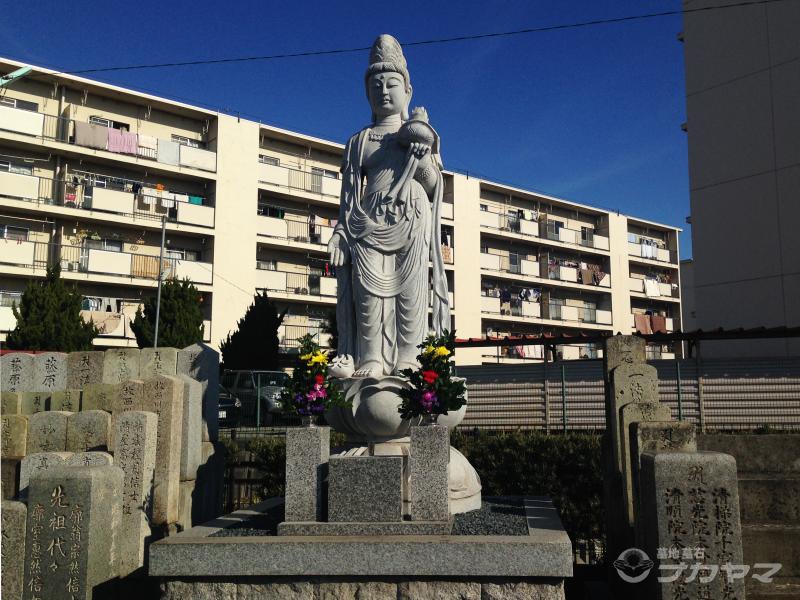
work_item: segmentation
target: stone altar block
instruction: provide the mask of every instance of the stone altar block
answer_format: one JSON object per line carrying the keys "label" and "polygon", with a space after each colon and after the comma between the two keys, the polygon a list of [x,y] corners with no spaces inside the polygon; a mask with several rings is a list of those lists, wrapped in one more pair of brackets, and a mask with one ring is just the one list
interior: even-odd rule
{"label": "stone altar block", "polygon": [[330,453],[330,427],[302,427],[286,429],[286,455],[285,520],[289,522],[306,522],[321,521],[324,515],[324,481]]}
{"label": "stone altar block", "polygon": [[107,349],[105,353],[103,367],[102,383],[118,384],[128,380],[140,378],[140,350],[136,348]]}
{"label": "stone altar block", "polygon": [[47,392],[61,391],[66,389],[67,375],[67,354],[60,352],[45,352],[34,355],[34,378],[32,391]]}
{"label": "stone altar block", "polygon": [[83,390],[88,384],[97,384],[102,383],[105,355],[104,351],[83,351],[69,353],[67,359],[67,375],[66,388],[73,389]]}
{"label": "stone altar block", "polygon": [[71,414],[68,420],[67,427],[67,451],[74,452],[82,452],[107,450],[111,423],[111,415],[107,412],[100,410],[89,410]]}
{"label": "stone altar block", "polygon": [[46,411],[29,416],[27,450],[26,455],[40,452],[58,452],[66,450],[67,432],[68,419],[72,413],[63,411]]}
{"label": "stone altar block", "polygon": [[2,540],[0,544],[0,564],[2,568],[0,579],[2,586],[1,590],[3,600],[21,600],[23,596],[24,554],[22,550],[25,546],[27,509],[24,503],[3,500],[2,505]]}
{"label": "stone altar block", "polygon": [[23,415],[2,415],[2,430],[0,433],[0,442],[2,449],[2,459],[8,459],[21,457],[26,454],[27,450],[28,417]]}
{"label": "stone altar block", "polygon": [[334,456],[329,459],[328,494],[328,521],[333,522],[398,522],[402,520],[403,508],[403,459],[399,456]]}
{"label": "stone altar block", "polygon": [[0,356],[0,390],[10,392],[24,392],[33,390],[34,380],[34,356],[30,354],[21,352],[13,352]]}
{"label": "stone altar block", "polygon": [[409,492],[412,521],[447,521],[450,517],[449,494],[448,484],[449,480],[450,440],[447,426],[415,426],[411,428],[411,446],[409,458]]}

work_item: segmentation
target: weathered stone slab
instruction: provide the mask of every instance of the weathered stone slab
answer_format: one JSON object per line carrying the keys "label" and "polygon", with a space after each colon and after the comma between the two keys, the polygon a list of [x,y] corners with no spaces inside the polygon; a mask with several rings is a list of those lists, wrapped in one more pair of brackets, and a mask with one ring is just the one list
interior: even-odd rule
{"label": "weathered stone slab", "polygon": [[615,368],[611,375],[611,403],[612,411],[610,425],[615,463],[618,472],[623,473],[622,436],[619,427],[619,421],[620,409],[627,404],[633,402],[657,402],[659,398],[658,393],[658,374],[655,368],[646,364],[633,364],[625,363]]}
{"label": "weathered stone slab", "polygon": [[62,390],[50,392],[50,411],[59,411],[76,412],[81,410],[81,391],[74,389],[69,389],[65,390]]}
{"label": "weathered stone slab", "polygon": [[2,472],[2,479],[0,486],[3,500],[13,500],[17,498],[19,491],[20,472],[21,458],[1,458]]}
{"label": "weathered stone slab", "polygon": [[219,371],[220,361],[218,352],[206,344],[194,344],[179,351],[177,358],[177,373],[187,375],[200,382],[203,387],[203,417],[204,423],[203,440],[216,442],[218,438],[218,399]]}
{"label": "weathered stone slab", "polygon": [[47,410],[50,410],[50,394],[43,392],[22,392],[21,405],[21,414],[30,415]]}
{"label": "weathered stone slab", "polygon": [[22,398],[22,392],[12,392],[2,391],[0,394],[0,414],[5,415],[14,415],[21,414]]}
{"label": "weathered stone slab", "polygon": [[[680,597],[691,598],[744,598],[744,578],[729,581],[721,564],[743,565],[736,464],[733,456],[709,452],[665,452],[654,454],[644,453],[641,458],[640,497],[642,516],[638,524],[642,531],[638,537],[644,541],[644,551],[661,566],[687,564],[689,568],[677,569],[678,575],[674,580],[658,583],[656,577],[649,577],[642,585],[650,585],[649,589],[643,590],[642,597],[664,600]],[[701,568],[700,576],[691,578],[694,564],[714,565],[720,571],[712,581],[708,581],[709,571]],[[674,571],[665,568],[663,575],[675,575]],[[694,555],[690,558],[684,555],[685,548]],[[674,553],[670,559],[670,549]]]}
{"label": "weathered stone slab", "polygon": [[66,389],[67,363],[67,354],[60,352],[45,352],[34,356],[34,378],[32,391],[49,392],[60,391]]}
{"label": "weathered stone slab", "polygon": [[67,466],[79,467],[92,466],[101,466],[112,465],[115,463],[112,455],[106,452],[98,451],[89,451],[87,452],[75,452],[65,460],[64,464]]}
{"label": "weathered stone slab", "polygon": [[104,358],[102,382],[110,384],[118,384],[128,380],[140,378],[140,350],[135,348],[121,348],[115,349],[105,350]]}
{"label": "weathered stone slab", "polygon": [[25,599],[44,598],[68,598],[78,600],[93,598],[93,587],[115,577],[118,549],[114,543],[120,521],[120,503],[123,475],[122,470],[114,466],[92,466],[80,468],[59,466],[37,474],[31,479],[29,496],[25,554]]}
{"label": "weathered stone slab", "polygon": [[153,480],[156,458],[158,416],[151,412],[127,411],[117,419],[115,436],[117,440],[116,463],[124,472],[122,496],[122,514],[120,542],[120,576],[124,576],[142,567],[145,563],[146,548],[145,541],[150,535],[149,521],[152,514],[152,502]]}
{"label": "weathered stone slab", "polygon": [[100,410],[90,410],[71,414],[68,420],[67,429],[67,451],[74,452],[100,451],[108,449],[108,442],[111,423],[111,415],[107,412]]}
{"label": "weathered stone slab", "polygon": [[67,452],[45,452],[39,453],[29,454],[22,459],[20,467],[19,492],[20,499],[27,499],[29,482],[32,474],[58,466],[63,465],[72,454]]}
{"label": "weathered stone slab", "polygon": [[429,521],[403,521],[382,523],[378,522],[357,523],[353,522],[283,522],[278,524],[278,534],[294,536],[354,536],[421,535],[451,535],[453,520],[441,521]]}
{"label": "weathered stone slab", "polygon": [[610,373],[616,368],[624,364],[638,364],[646,362],[646,343],[644,339],[638,336],[626,335],[617,335],[607,339],[604,354],[604,360],[605,372],[608,376],[607,378],[610,382]]}
{"label": "weathered stone slab", "polygon": [[27,353],[15,352],[2,355],[4,356],[0,357],[0,390],[11,392],[20,392],[31,391],[34,386],[34,356]]}
{"label": "weathered stone slab", "polygon": [[449,464],[450,454],[449,431],[447,426],[411,426],[411,445],[409,459],[409,492],[411,517],[413,521],[448,521],[450,517],[449,488]]}
{"label": "weathered stone slab", "polygon": [[2,501],[2,540],[0,544],[0,557],[2,592],[2,600],[21,600],[23,596],[24,560],[24,553],[21,551],[25,546],[27,507],[23,502]]}
{"label": "weathered stone slab", "polygon": [[181,451],[183,399],[183,381],[174,376],[158,376],[145,382],[145,396],[143,408],[158,415],[156,462],[153,499],[153,514],[152,519],[154,524],[168,524],[177,522],[178,516]]}
{"label": "weathered stone slab", "polygon": [[67,363],[67,380],[66,387],[69,389],[76,389],[83,390],[86,385],[102,383],[105,355],[104,351],[84,351],[82,352],[72,352],[68,354]]}
{"label": "weathered stone slab", "polygon": [[113,398],[112,405],[112,411],[114,414],[131,410],[135,410],[139,411],[143,409],[145,397],[145,383],[141,380],[126,380],[118,385],[118,394]]}
{"label": "weathered stone slab", "polygon": [[58,452],[66,450],[67,423],[69,417],[72,413],[64,411],[48,411],[34,414],[29,417],[28,432],[27,454],[43,452]]}
{"label": "weathered stone slab", "polygon": [[334,456],[329,459],[329,478],[328,513],[330,522],[390,522],[402,520],[402,481],[403,477],[402,468],[403,458],[399,456],[360,456],[356,457]]}
{"label": "weathered stone slab", "polygon": [[226,455],[224,446],[218,442],[202,442],[202,450],[201,465],[198,471],[192,505],[192,523],[204,523],[221,515],[223,511],[224,495],[223,485],[225,469]]}
{"label": "weathered stone slab", "polygon": [[183,383],[182,437],[181,452],[180,477],[181,481],[196,480],[197,472],[201,462],[201,446],[203,438],[202,393],[202,384],[188,376],[182,374],[177,376]]}
{"label": "weathered stone slab", "polygon": [[2,430],[0,433],[0,443],[2,450],[2,458],[16,458],[24,456],[27,452],[28,417],[23,415],[2,415],[1,419],[2,425]]}
{"label": "weathered stone slab", "polygon": [[115,384],[97,383],[93,384],[89,383],[83,388],[82,395],[82,410],[103,410],[111,413],[114,409],[115,398],[120,394],[120,384]]}
{"label": "weathered stone slab", "polygon": [[323,484],[325,477],[325,466],[330,456],[330,427],[302,427],[286,429],[286,474],[285,497],[285,521],[318,521],[322,520],[323,502]]}
{"label": "weathered stone slab", "polygon": [[140,377],[146,380],[161,375],[173,376],[177,374],[177,357],[178,349],[169,347],[160,347],[156,348],[145,348],[141,349],[140,360]]}
{"label": "weathered stone slab", "polygon": [[633,423],[656,421],[668,421],[672,418],[669,406],[656,402],[631,402],[621,407],[618,418],[621,441],[620,449],[623,463],[622,476],[627,518],[630,526],[634,525],[634,502],[633,474],[631,462],[630,428]]}

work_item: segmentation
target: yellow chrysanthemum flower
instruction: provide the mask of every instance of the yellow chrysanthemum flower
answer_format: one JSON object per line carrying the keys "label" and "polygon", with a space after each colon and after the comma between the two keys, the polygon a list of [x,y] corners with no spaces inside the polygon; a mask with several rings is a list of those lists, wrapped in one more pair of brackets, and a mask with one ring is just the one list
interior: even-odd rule
{"label": "yellow chrysanthemum flower", "polygon": [[435,350],[435,348],[431,345],[427,345],[424,349],[424,354],[432,354]]}
{"label": "yellow chrysanthemum flower", "polygon": [[299,356],[300,360],[306,361],[310,359],[312,355],[309,353],[310,354],[306,354]]}
{"label": "yellow chrysanthemum flower", "polygon": [[440,346],[435,349],[435,351],[436,355],[441,357],[450,355],[451,352],[445,347],[444,346]]}
{"label": "yellow chrysanthemum flower", "polygon": [[327,364],[328,360],[327,356],[320,352],[316,352],[310,359],[310,364],[320,363],[323,364]]}

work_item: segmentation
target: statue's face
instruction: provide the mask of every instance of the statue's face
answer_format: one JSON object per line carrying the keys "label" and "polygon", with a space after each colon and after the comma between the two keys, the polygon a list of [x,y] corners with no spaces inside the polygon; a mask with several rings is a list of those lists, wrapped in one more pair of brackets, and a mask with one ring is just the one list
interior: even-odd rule
{"label": "statue's face", "polygon": [[409,101],[409,94],[405,88],[405,83],[402,75],[395,72],[381,72],[370,76],[368,87],[369,100],[373,114],[377,117],[384,117],[402,113]]}

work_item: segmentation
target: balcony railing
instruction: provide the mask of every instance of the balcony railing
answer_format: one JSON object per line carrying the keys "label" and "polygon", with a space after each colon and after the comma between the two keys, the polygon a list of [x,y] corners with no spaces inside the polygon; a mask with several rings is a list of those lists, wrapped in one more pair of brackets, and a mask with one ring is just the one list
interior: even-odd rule
{"label": "balcony railing", "polygon": [[559,264],[548,265],[542,274],[543,264],[538,261],[519,258],[516,263],[511,263],[508,256],[485,253],[481,253],[481,268],[485,270],[502,272],[547,280],[555,280],[579,284],[588,287],[594,287],[611,288],[610,273],[605,273],[598,283],[593,279],[591,284],[584,284],[580,270],[573,267],[567,267]]}
{"label": "balcony railing", "polygon": [[635,243],[628,241],[628,254],[631,256],[668,263],[676,263],[676,253],[666,248],[647,243]]}
{"label": "balcony railing", "polygon": [[[217,156],[215,152],[178,144],[169,140],[157,139],[154,148],[139,145],[139,136],[135,134],[137,143],[129,145],[124,151],[108,150],[108,132],[101,131],[104,126],[86,123],[92,133],[92,140],[84,140],[81,135],[76,135],[75,120],[68,118],[4,106],[0,106],[0,130],[23,134],[46,140],[51,140],[135,157],[168,165],[187,167],[212,172],[216,171]],[[102,141],[104,133],[106,141]]]}
{"label": "balcony railing", "polygon": [[261,163],[258,167],[259,182],[264,183],[291,190],[300,190],[330,198],[339,198],[341,191],[341,180],[304,170],[276,165]]}
{"label": "balcony railing", "polygon": [[321,325],[302,325],[284,324],[279,328],[278,334],[280,349],[286,352],[297,351],[299,344],[299,339],[305,335],[312,334],[323,349],[330,348],[330,335],[323,332]]}
{"label": "balcony railing", "polygon": [[120,190],[67,182],[62,180],[0,172],[0,196],[41,205],[50,205],[87,210],[134,218],[160,221],[164,217],[169,222],[206,227],[214,227],[215,208],[202,203],[203,199],[194,202],[181,200],[167,193],[149,192],[140,192],[136,194]]}
{"label": "balcony railing", "polygon": [[325,276],[320,274],[302,273],[265,269],[259,269],[258,273],[259,281],[258,287],[269,292],[276,292],[332,298],[336,298],[337,290],[337,282],[335,277]]}
{"label": "balcony railing", "polygon": [[516,215],[486,210],[480,212],[481,226],[500,231],[508,232],[526,236],[555,241],[567,244],[609,251],[609,237],[598,235],[594,231],[584,232],[561,227],[557,231],[548,229],[545,215],[541,215],[539,220],[529,219]]}
{"label": "balcony railing", "polygon": [[643,293],[652,298],[677,298],[680,296],[678,287],[674,284],[661,282],[654,279],[644,279],[629,277],[629,290],[635,292]]}
{"label": "balcony railing", "polygon": [[537,319],[546,319],[597,324],[611,325],[611,312],[606,310],[599,310],[590,308],[570,306],[552,303],[543,303],[526,301],[515,298],[508,302],[501,302],[500,297],[486,296],[481,296],[481,309],[484,314]]}
{"label": "balcony railing", "polygon": [[281,240],[326,245],[333,233],[333,226],[323,225],[313,221],[310,217],[303,218],[298,216],[295,220],[262,215],[257,220],[257,230],[260,235]]}

